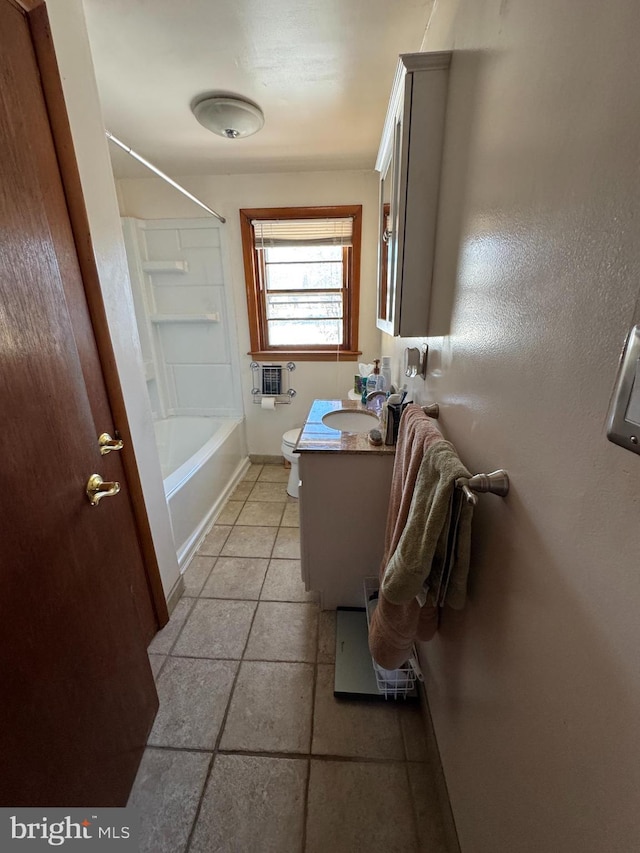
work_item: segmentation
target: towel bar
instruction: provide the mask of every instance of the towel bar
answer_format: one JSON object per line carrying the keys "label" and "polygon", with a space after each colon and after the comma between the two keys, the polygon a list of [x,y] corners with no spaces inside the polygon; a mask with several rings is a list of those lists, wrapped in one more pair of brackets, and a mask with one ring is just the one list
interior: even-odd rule
{"label": "towel bar", "polygon": [[[509,491],[509,477],[507,472],[503,468],[487,474],[476,474],[467,480],[463,479],[456,480],[456,486],[462,490],[468,502],[475,506],[478,500],[477,496],[474,492],[484,493],[489,492],[503,497],[507,495]],[[439,405],[435,403],[425,406],[421,406],[422,410],[426,415],[435,419],[439,419]]]}

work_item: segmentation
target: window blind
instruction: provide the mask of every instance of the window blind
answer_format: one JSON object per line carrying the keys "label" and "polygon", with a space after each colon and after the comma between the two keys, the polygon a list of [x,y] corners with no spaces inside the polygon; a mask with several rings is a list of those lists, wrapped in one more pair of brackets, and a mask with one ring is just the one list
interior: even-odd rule
{"label": "window blind", "polygon": [[350,247],[352,243],[353,220],[350,216],[346,218],[310,219],[298,220],[252,220],[256,248],[297,247],[304,245],[315,246],[331,245],[345,247]]}

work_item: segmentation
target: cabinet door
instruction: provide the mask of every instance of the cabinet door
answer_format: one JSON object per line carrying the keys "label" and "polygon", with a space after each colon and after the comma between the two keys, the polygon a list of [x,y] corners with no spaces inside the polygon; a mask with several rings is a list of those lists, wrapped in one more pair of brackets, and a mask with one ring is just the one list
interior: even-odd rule
{"label": "cabinet door", "polygon": [[[380,235],[377,324],[380,329],[395,336],[411,337],[427,335],[431,285],[434,260],[436,223],[450,53],[442,52],[404,55],[400,58],[383,133],[376,168],[381,173],[380,214]],[[385,204],[389,204],[389,214],[385,215]]]}

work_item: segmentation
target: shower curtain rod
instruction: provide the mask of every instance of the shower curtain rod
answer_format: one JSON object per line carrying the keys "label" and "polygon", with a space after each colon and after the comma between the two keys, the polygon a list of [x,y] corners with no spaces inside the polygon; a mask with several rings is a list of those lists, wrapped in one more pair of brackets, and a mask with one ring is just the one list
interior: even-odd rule
{"label": "shower curtain rod", "polygon": [[195,196],[179,184],[116,137],[105,129],[106,137],[121,148],[139,162],[171,185],[188,198],[218,219],[221,223],[225,223],[226,219]]}

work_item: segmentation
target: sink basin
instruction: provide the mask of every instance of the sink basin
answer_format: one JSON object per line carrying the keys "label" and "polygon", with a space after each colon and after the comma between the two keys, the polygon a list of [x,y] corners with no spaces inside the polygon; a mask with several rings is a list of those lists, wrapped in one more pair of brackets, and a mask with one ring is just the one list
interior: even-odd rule
{"label": "sink basin", "polygon": [[358,410],[345,409],[329,412],[322,417],[322,421],[324,425],[333,429],[345,432],[356,433],[366,433],[375,428],[379,427],[379,422],[378,418],[374,413],[363,410]]}

